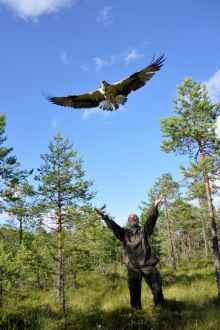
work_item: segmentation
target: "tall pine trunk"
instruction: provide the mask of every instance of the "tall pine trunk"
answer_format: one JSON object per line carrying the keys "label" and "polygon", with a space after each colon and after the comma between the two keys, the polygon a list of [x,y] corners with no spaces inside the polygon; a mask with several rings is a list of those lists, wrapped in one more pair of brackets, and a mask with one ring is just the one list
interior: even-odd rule
{"label": "tall pine trunk", "polygon": [[[200,220],[201,219],[203,235],[204,246],[205,252],[206,257],[208,257],[209,249],[208,241],[207,230],[206,222],[204,217],[202,213]],[[204,205],[204,200],[201,198],[199,198],[199,205],[202,210],[203,203]]]}
{"label": "tall pine trunk", "polygon": [[57,290],[59,302],[60,305],[64,314],[65,314],[66,310],[65,288],[65,277],[64,258],[64,236],[62,224],[62,215],[61,210],[59,210],[58,217],[58,265],[58,273],[57,286]]}
{"label": "tall pine trunk", "polygon": [[190,259],[191,258],[193,253],[191,252],[193,251],[192,246],[192,238],[190,234],[191,233],[187,233],[187,239],[188,253],[189,261]]}
{"label": "tall pine trunk", "polygon": [[205,254],[207,258],[208,256],[208,240],[207,236],[206,227],[205,220],[203,216],[201,216],[202,227],[203,231],[203,236],[204,244]]}
{"label": "tall pine trunk", "polygon": [[77,277],[77,273],[78,272],[74,271],[72,273],[72,288],[77,289],[78,289]]}
{"label": "tall pine trunk", "polygon": [[[204,177],[204,181],[207,199],[208,207],[209,223],[211,235],[212,245],[213,256],[214,258],[215,272],[217,287],[218,293],[218,297],[220,300],[220,254],[218,238],[217,228],[215,216],[215,212],[213,203],[212,194],[209,177],[207,171],[204,170],[203,173]],[[202,147],[200,147],[200,159],[203,160],[206,158],[205,153]]]}
{"label": "tall pine trunk", "polygon": [[185,234],[183,234],[181,238],[181,254],[182,254],[184,259],[187,259],[185,258],[189,259],[188,254],[188,252],[185,240],[186,240],[185,238]]}

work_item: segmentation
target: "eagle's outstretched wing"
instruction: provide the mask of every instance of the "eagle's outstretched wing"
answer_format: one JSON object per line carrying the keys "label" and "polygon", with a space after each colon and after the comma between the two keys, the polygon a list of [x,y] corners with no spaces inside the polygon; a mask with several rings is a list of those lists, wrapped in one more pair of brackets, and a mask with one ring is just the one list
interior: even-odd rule
{"label": "eagle's outstretched wing", "polygon": [[134,91],[144,86],[146,82],[152,78],[156,71],[159,71],[163,64],[165,60],[165,58],[163,54],[162,56],[161,56],[155,60],[153,59],[150,65],[147,66],[147,67],[140,71],[135,73],[121,81],[117,82],[112,85],[117,90],[118,94],[122,94],[122,95],[126,96],[132,91]]}
{"label": "eagle's outstretched wing", "polygon": [[48,100],[53,103],[57,105],[68,107],[79,108],[91,108],[99,106],[99,105],[104,99],[104,95],[103,97],[102,93],[98,90],[92,92],[84,94],[78,95],[72,95],[64,97],[49,97]]}

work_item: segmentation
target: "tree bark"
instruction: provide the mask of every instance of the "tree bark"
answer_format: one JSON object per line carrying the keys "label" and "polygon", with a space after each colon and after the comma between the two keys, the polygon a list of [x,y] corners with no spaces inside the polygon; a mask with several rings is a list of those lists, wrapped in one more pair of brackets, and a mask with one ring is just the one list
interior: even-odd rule
{"label": "tree bark", "polygon": [[187,259],[188,257],[187,251],[187,247],[185,241],[185,234],[182,234],[181,243],[181,254],[182,254],[184,259]]}
{"label": "tree bark", "polygon": [[190,233],[187,233],[187,239],[188,251],[189,261],[192,256],[192,239]]}
{"label": "tree bark", "polygon": [[208,257],[208,241],[206,229],[205,220],[203,216],[202,215],[201,219],[203,231],[203,234],[204,246],[206,258]]}
{"label": "tree bark", "polygon": [[190,261],[190,255],[188,236],[187,232],[185,232],[184,237],[185,252],[185,255],[188,262]]}
{"label": "tree bark", "polygon": [[[207,233],[207,229],[205,219],[202,214],[201,217],[201,221],[202,225],[203,237],[204,245],[205,253],[206,257],[208,257],[209,251],[208,238]],[[199,199],[199,205],[202,210],[203,203],[204,205],[204,201],[200,198]]]}
{"label": "tree bark", "polygon": [[64,314],[65,314],[66,310],[65,288],[65,279],[64,260],[64,242],[62,222],[62,215],[61,210],[59,210],[58,215],[58,286],[57,284],[58,290],[58,295],[59,303],[61,307]]}
{"label": "tree bark", "polygon": [[72,288],[77,289],[78,289],[77,277],[77,273],[78,272],[74,271],[72,273]]}
{"label": "tree bark", "polygon": [[[213,203],[212,194],[209,177],[207,171],[204,170],[203,172],[205,188],[206,192],[208,206],[209,222],[210,229],[211,233],[212,247],[213,255],[214,259],[215,271],[216,280],[218,293],[218,297],[220,300],[220,254],[218,238],[217,228],[215,216],[215,211]],[[202,147],[200,149],[200,160],[204,160],[206,157],[205,153]]]}

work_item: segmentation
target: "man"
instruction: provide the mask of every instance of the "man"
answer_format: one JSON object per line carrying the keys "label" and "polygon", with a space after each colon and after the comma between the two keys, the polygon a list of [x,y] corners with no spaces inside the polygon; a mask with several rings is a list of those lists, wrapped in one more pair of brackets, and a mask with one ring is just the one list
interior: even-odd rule
{"label": "man", "polygon": [[141,302],[141,284],[142,276],[150,288],[153,295],[155,305],[162,304],[164,303],[164,298],[162,290],[162,283],[161,278],[156,266],[159,260],[157,257],[152,256],[149,240],[150,236],[151,236],[158,217],[158,207],[162,198],[161,198],[156,199],[149,213],[143,228],[139,226],[139,220],[137,214],[130,214],[128,218],[129,228],[122,228],[111,219],[105,212],[105,206],[100,209],[96,209],[97,213],[102,217],[106,224],[113,232],[116,237],[123,243],[124,253],[124,261],[127,266],[128,274],[128,285],[130,293],[130,301],[131,307],[138,309],[142,309]]}

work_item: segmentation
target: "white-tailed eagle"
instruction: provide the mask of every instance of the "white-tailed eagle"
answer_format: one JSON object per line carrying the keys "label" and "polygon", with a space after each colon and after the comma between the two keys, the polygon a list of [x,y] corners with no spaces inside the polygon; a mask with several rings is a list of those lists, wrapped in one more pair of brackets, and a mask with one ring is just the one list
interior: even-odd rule
{"label": "white-tailed eagle", "polygon": [[57,105],[68,107],[79,108],[85,108],[83,109],[99,107],[103,110],[109,111],[113,111],[118,109],[120,105],[126,104],[128,94],[144,86],[146,82],[152,78],[155,72],[159,71],[165,61],[164,54],[155,60],[153,59],[150,65],[142,70],[135,73],[124,79],[113,84],[110,84],[105,81],[101,82],[100,88],[94,91],[79,95],[73,95],[62,97],[48,97],[49,101]]}

